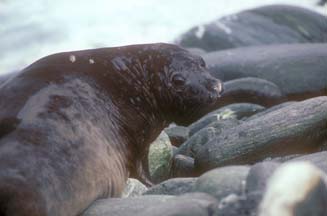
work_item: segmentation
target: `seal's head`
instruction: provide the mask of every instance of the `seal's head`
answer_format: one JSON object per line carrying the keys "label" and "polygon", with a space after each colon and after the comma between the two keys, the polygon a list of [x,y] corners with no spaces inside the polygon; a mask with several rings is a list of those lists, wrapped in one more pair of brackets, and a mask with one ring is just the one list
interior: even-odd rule
{"label": "seal's head", "polygon": [[[223,90],[223,86],[221,81],[211,76],[206,68],[205,62],[201,57],[194,55],[187,51],[177,46],[169,45],[170,54],[168,59],[169,61],[163,68],[163,72],[159,73],[160,77],[160,82],[157,94],[161,102],[164,102],[161,105],[166,109],[165,113],[171,121],[181,125],[188,125],[206,113],[212,110]],[[164,51],[165,46],[162,50]]]}

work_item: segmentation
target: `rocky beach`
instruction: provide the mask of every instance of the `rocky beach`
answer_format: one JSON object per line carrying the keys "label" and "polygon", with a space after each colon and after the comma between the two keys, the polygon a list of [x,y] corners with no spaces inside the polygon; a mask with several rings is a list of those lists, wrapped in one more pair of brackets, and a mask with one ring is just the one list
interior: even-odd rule
{"label": "rocky beach", "polygon": [[[203,58],[212,76],[224,82],[224,92],[214,105],[215,109],[187,126],[170,124],[151,145],[148,159],[152,185],[145,185],[133,178],[128,178],[122,197],[101,199],[94,202],[83,212],[82,216],[162,216],[311,216],[327,216],[327,17],[323,14],[304,7],[277,4],[266,6],[260,6],[221,16],[204,24],[199,23],[170,41]],[[8,56],[14,54],[4,42],[0,46],[7,56],[3,57],[1,70],[13,73],[0,76],[0,87],[25,64],[26,59],[19,58],[16,69]],[[42,42],[44,38],[52,43],[63,40],[64,35],[51,34],[47,29],[42,36],[39,30],[35,30],[35,34],[30,30],[34,43]],[[14,49],[23,49],[30,39],[26,37],[26,41],[17,40]],[[44,51],[29,49],[34,56],[52,51],[51,45]],[[323,11],[325,2],[321,1],[319,10]],[[41,38],[35,42],[35,37]]]}

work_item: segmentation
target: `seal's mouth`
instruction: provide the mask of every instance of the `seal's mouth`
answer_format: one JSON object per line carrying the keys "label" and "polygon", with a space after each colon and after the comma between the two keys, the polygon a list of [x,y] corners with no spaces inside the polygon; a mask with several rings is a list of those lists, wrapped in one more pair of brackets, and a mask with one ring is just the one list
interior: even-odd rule
{"label": "seal's mouth", "polygon": [[209,104],[213,104],[217,102],[221,96],[223,92],[223,83],[219,80],[216,81],[216,82],[211,88],[212,93],[209,94]]}
{"label": "seal's mouth", "polygon": [[220,97],[221,97],[222,94],[224,90],[223,85],[223,84],[220,80],[214,87],[213,89],[217,92],[219,98]]}

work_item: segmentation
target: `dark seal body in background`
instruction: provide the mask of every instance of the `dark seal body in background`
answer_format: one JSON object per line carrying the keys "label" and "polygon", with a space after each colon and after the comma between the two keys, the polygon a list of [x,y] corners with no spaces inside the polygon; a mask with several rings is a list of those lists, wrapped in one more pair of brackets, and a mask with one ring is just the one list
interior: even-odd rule
{"label": "dark seal body in background", "polygon": [[179,124],[187,124],[209,111],[217,99],[222,89],[221,81],[211,77],[206,69],[202,59],[174,45],[163,44],[140,45],[69,52],[56,54],[40,59],[0,86],[0,215],[23,216],[67,216],[80,214],[92,201],[102,197],[119,195],[128,176],[136,176],[140,178],[143,174],[142,162],[147,156],[149,144],[155,139],[163,128],[173,121]]}

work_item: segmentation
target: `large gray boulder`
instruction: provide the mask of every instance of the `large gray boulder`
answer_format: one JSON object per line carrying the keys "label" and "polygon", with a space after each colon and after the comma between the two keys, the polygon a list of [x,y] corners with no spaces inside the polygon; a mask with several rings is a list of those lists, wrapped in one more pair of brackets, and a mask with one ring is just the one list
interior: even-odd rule
{"label": "large gray boulder", "polygon": [[273,44],[308,43],[327,42],[327,18],[319,13],[303,8],[285,5],[271,5],[243,11],[238,13],[223,17],[208,24],[201,25],[194,27],[182,35],[176,42],[182,46],[187,47],[194,47],[203,49],[207,51],[213,51],[240,47]]}
{"label": "large gray boulder", "polygon": [[299,102],[271,112],[261,117],[250,120],[243,123],[228,130],[225,130],[215,138],[206,144],[196,153],[195,162],[195,168],[201,171],[208,170],[217,167],[233,164],[241,164],[254,163],[269,157],[280,156],[290,154],[310,153],[318,150],[326,141],[327,103],[327,96],[322,96]]}
{"label": "large gray boulder", "polygon": [[327,95],[327,43],[319,44],[305,44],[277,45],[242,48],[210,53],[204,56],[204,58],[212,75],[226,82],[227,81],[243,78],[251,77],[263,79],[271,82],[278,86],[282,94],[285,94],[287,100],[302,100],[316,96]]}

